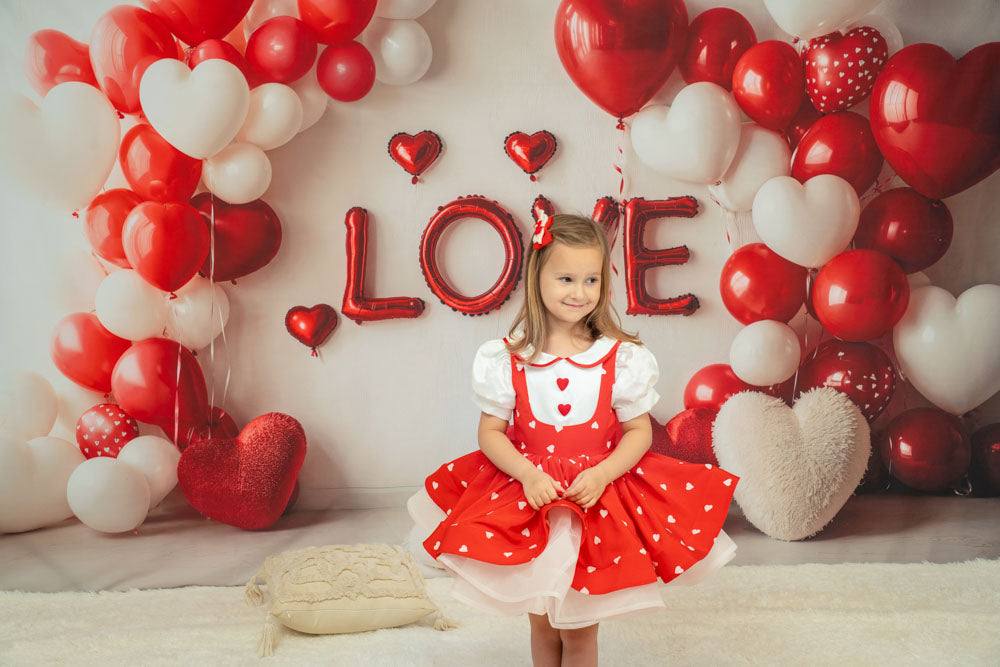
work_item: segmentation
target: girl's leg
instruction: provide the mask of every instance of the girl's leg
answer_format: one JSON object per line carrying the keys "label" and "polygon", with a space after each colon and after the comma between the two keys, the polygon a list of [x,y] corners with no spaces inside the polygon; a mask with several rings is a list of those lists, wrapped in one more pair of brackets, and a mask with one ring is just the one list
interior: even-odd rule
{"label": "girl's leg", "polygon": [[560,667],[562,657],[562,647],[560,637],[560,630],[552,628],[548,621],[547,615],[529,614],[531,633],[531,654],[534,667]]}
{"label": "girl's leg", "polygon": [[598,663],[597,638],[598,634],[598,623],[593,625],[571,630],[558,630],[562,645],[562,667],[596,667]]}

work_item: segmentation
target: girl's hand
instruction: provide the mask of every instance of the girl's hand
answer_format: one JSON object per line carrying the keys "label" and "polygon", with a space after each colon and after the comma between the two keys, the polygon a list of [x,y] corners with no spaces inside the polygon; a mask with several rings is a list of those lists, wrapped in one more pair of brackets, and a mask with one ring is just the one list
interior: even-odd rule
{"label": "girl's hand", "polygon": [[533,472],[529,473],[521,482],[525,496],[530,506],[537,511],[543,506],[557,499],[559,493],[565,492],[562,486],[544,471],[533,468]]}
{"label": "girl's hand", "polygon": [[577,475],[565,493],[564,498],[575,502],[585,509],[593,506],[602,495],[606,487],[611,481],[599,464],[598,465],[584,470]]}

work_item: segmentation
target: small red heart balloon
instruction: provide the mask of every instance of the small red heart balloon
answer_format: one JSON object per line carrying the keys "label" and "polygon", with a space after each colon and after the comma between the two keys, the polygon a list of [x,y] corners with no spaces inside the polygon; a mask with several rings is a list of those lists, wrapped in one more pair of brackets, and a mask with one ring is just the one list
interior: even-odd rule
{"label": "small red heart balloon", "polygon": [[775,40],[768,40],[755,45],[746,50],[737,62],[733,72],[732,90],[739,107],[757,124],[772,130],[782,130],[787,127],[795,116],[803,98],[804,74],[800,57],[789,43]]}
{"label": "small red heart balloon", "polygon": [[895,386],[895,374],[890,359],[880,348],[868,343],[853,343],[834,339],[823,342],[806,358],[799,371],[798,384],[799,393],[818,387],[830,387],[847,395],[857,406],[870,424],[886,408],[893,394]]}
{"label": "small red heart balloon", "polygon": [[506,137],[504,146],[506,154],[515,164],[528,174],[532,176],[531,180],[535,180],[534,174],[548,162],[554,154],[557,147],[556,139],[550,132],[543,130],[530,135],[519,131],[511,133]]}
{"label": "small red heart balloon", "polygon": [[873,136],[868,120],[856,113],[845,111],[823,116],[814,123],[801,139],[792,158],[791,175],[802,183],[817,175],[828,174],[839,176],[850,183],[860,197],[874,183],[882,167],[883,159]]}
{"label": "small red heart balloon", "polygon": [[316,348],[324,343],[337,326],[338,322],[336,311],[330,306],[326,304],[319,304],[309,308],[302,306],[295,306],[286,313],[285,322],[286,328],[292,336],[308,347],[312,348],[312,356],[317,356]]}
{"label": "small red heart balloon", "polygon": [[56,366],[67,378],[84,387],[103,393],[110,392],[112,387],[112,372],[119,359],[132,345],[131,341],[120,338],[109,332],[103,327],[95,314],[79,312],[66,316],[55,327],[52,334],[50,346],[50,354]]}
{"label": "small red heart balloon", "polygon": [[166,292],[173,292],[186,284],[198,272],[209,252],[209,232],[196,209],[184,202],[171,202],[163,203],[147,201],[135,207],[126,218],[123,230],[123,245],[126,256],[134,269],[150,284]]}
{"label": "small red heart balloon", "polygon": [[425,130],[413,135],[403,132],[399,132],[391,137],[388,143],[388,151],[391,158],[405,170],[414,176],[411,182],[416,183],[419,177],[438,157],[442,149],[442,142],[437,134],[429,130]]}
{"label": "small red heart balloon", "polygon": [[871,27],[864,26],[855,28],[844,34],[838,31],[812,39],[808,43],[801,56],[805,67],[806,92],[815,108],[824,114],[845,109],[859,103],[869,94],[875,79],[888,57],[888,49],[886,41],[878,31]]}
{"label": "small red heart balloon", "polygon": [[250,274],[268,264],[278,252],[282,237],[281,223],[274,210],[261,199],[244,204],[229,204],[206,192],[198,194],[191,200],[191,204],[200,214],[208,230],[214,225],[214,259],[210,254],[205,260],[201,268],[203,274],[218,282],[233,280]]}
{"label": "small red heart balloon", "polygon": [[130,129],[123,137],[119,151],[119,161],[123,174],[134,192],[142,199],[162,202],[187,201],[194,193],[201,177],[202,160],[188,156],[171,145],[148,124],[139,124]]}
{"label": "small red heart balloon", "polygon": [[744,52],[758,42],[750,22],[741,14],[729,8],[717,7],[702,12],[690,23],[686,46],[680,58],[679,66],[683,79],[689,84],[701,81],[711,82],[731,90],[735,65]]}
{"label": "small red heart balloon", "polygon": [[115,188],[101,193],[94,198],[86,210],[84,218],[85,225],[84,230],[88,240],[96,253],[103,259],[123,268],[131,268],[122,244],[122,230],[128,214],[144,200],[129,189]]}
{"label": "small red heart balloon", "polygon": [[102,456],[115,458],[126,443],[139,436],[138,422],[117,405],[108,403],[94,406],[80,417],[76,426],[76,441],[86,459]]}
{"label": "small red heart balloon", "polygon": [[27,78],[39,95],[44,97],[51,88],[61,83],[75,81],[86,83],[97,87],[97,82],[91,65],[88,45],[80,42],[57,30],[40,30],[29,36],[25,57],[24,71]]}
{"label": "small red heart balloon", "polygon": [[907,274],[923,270],[936,262],[945,254],[951,243],[953,231],[952,217],[946,205],[939,200],[928,199],[912,188],[897,188],[882,193],[869,202],[861,214],[854,240],[855,248],[866,248],[882,252],[894,259]]}

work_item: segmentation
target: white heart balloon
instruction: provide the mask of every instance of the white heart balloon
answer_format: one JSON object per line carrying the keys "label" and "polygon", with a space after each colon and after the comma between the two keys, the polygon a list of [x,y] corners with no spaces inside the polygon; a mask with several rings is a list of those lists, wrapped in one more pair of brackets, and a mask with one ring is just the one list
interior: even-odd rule
{"label": "white heart balloon", "polygon": [[266,151],[279,147],[292,139],[299,130],[302,123],[303,107],[299,97],[291,87],[280,83],[265,83],[253,89],[250,93],[250,106],[244,123],[237,135],[237,141],[253,144]]}
{"label": "white heart balloon", "polygon": [[183,287],[176,291],[177,298],[169,301],[166,321],[167,335],[189,349],[198,350],[207,346],[222,330],[229,317],[230,306],[228,298],[221,286],[199,276],[196,276]]}
{"label": "white heart balloon", "polygon": [[739,144],[741,130],[740,111],[732,96],[722,87],[710,82],[698,82],[685,87],[678,92],[671,106],[649,105],[636,113],[631,130],[631,141],[634,151],[643,163],[656,171],[680,180],[699,184],[716,183],[723,176],[734,158]]}
{"label": "white heart balloon", "polygon": [[791,36],[804,40],[826,34],[838,29],[867,14],[881,0],[764,0],[764,4],[779,27]]}
{"label": "white heart balloon", "polygon": [[29,371],[16,371],[0,376],[0,432],[19,440],[28,440],[49,434],[56,420],[58,412],[58,400],[55,390],[49,381],[37,373]]}
{"label": "white heart balloon", "polygon": [[750,210],[757,192],[764,183],[774,177],[790,175],[791,151],[787,142],[780,134],[751,122],[742,124],[738,148],[728,169],[721,179],[721,183],[709,185],[708,190],[723,207],[731,211]]}
{"label": "white heart balloon", "polygon": [[98,531],[115,533],[133,530],[143,522],[149,509],[150,489],[145,476],[139,469],[113,458],[100,456],[83,461],[71,474],[65,488],[65,494],[72,512],[86,525]]}
{"label": "white heart balloon", "polygon": [[118,452],[117,460],[138,469],[145,476],[150,489],[149,510],[158,505],[177,484],[177,466],[180,459],[180,453],[174,444],[164,438],[150,435],[146,435],[132,439]]}
{"label": "white heart balloon", "polygon": [[51,437],[36,438],[28,442],[0,434],[0,533],[10,533],[27,531],[56,523],[73,515],[66,498],[66,485],[74,469],[84,461],[84,457],[77,446],[63,439]]}
{"label": "white heart balloon", "polygon": [[1000,286],[993,284],[980,284],[966,290],[956,300],[947,290],[931,285],[912,290],[905,314],[893,330],[893,346],[904,376],[925,397],[938,407],[953,414],[961,415],[977,407],[1000,390]]}
{"label": "white heart balloon", "polygon": [[846,248],[853,237],[859,221],[860,203],[855,189],[843,178],[829,174],[821,174],[810,179],[804,184],[789,176],[774,177],[763,184],[757,192],[752,207],[753,224],[759,236],[773,251],[790,261],[805,267],[819,267]]}
{"label": "white heart balloon", "polygon": [[761,320],[748,325],[738,332],[731,343],[730,354],[730,365],[735,375],[748,384],[759,386],[767,386],[785,381],[795,373],[801,357],[800,343],[794,330],[785,323],[772,320]]}
{"label": "white heart balloon", "polygon": [[40,201],[67,210],[83,209],[99,193],[115,163],[120,135],[120,125],[117,113],[104,94],[93,86],[78,82],[67,82],[53,87],[44,98],[40,108],[21,94],[5,93],[0,99],[0,174]]}
{"label": "white heart balloon", "polygon": [[376,78],[379,82],[391,85],[407,85],[420,79],[429,69],[432,59],[432,47],[430,39],[423,27],[414,20],[398,20],[374,17],[360,37],[375,61]]}
{"label": "white heart balloon", "polygon": [[374,14],[375,16],[390,19],[414,19],[425,13],[435,4],[436,0],[378,0]]}
{"label": "white heart balloon", "polygon": [[96,307],[96,314],[101,323],[110,333],[125,339],[135,341],[162,335],[166,322],[168,304],[166,294],[152,286],[135,271],[130,269],[123,269],[109,274],[102,282],[98,289],[95,301]]}
{"label": "white heart balloon", "polygon": [[238,204],[247,203],[261,197],[267,189],[271,181],[272,171],[270,161],[262,149],[252,144],[236,142],[203,162],[203,182],[208,190],[230,204]]}
{"label": "white heart balloon", "polygon": [[290,85],[299,98],[302,109],[302,118],[297,132],[301,132],[315,124],[323,115],[327,107],[330,98],[319,84],[316,73],[316,63],[307,74],[293,82]]}
{"label": "white heart balloon", "polygon": [[214,58],[202,61],[192,70],[182,61],[165,57],[151,64],[142,76],[139,93],[143,112],[154,129],[168,142],[183,153],[196,158],[205,158],[215,155],[229,144],[243,125],[249,109],[250,93],[246,79],[236,66],[222,59]]}

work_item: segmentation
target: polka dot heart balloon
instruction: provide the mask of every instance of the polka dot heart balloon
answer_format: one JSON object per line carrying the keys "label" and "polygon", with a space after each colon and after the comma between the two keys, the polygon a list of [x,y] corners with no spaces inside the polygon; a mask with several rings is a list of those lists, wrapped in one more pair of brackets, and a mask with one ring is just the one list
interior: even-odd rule
{"label": "polka dot heart balloon", "polygon": [[81,451],[87,459],[102,456],[116,458],[126,443],[139,436],[138,423],[117,405],[107,403],[94,406],[79,418],[76,428],[76,439]]}
{"label": "polka dot heart balloon", "polygon": [[875,79],[888,57],[887,42],[875,28],[861,26],[845,33],[835,32],[814,39],[809,42],[802,54],[805,71],[807,93],[815,108],[823,114],[845,109],[862,101],[870,93]]}

